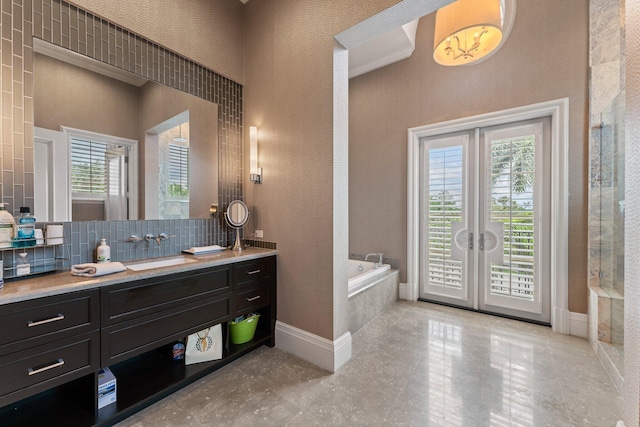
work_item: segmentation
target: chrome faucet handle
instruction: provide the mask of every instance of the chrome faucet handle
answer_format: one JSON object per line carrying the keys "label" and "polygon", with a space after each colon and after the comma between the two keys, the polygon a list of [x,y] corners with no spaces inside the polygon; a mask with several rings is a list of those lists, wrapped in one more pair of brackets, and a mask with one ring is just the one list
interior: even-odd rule
{"label": "chrome faucet handle", "polygon": [[365,256],[365,261],[367,261],[370,256],[375,256],[379,257],[379,258],[378,262],[374,262],[374,268],[377,268],[382,267],[383,263],[383,253],[370,253]]}
{"label": "chrome faucet handle", "polygon": [[153,234],[146,234],[144,238],[147,242],[153,240],[157,239],[156,238]]}
{"label": "chrome faucet handle", "polygon": [[125,241],[130,242],[138,242],[142,240],[142,238],[137,236],[138,235],[133,234]]}
{"label": "chrome faucet handle", "polygon": [[175,238],[175,235],[168,235],[165,233],[160,233],[159,235],[154,238],[157,242],[159,246],[162,240],[163,241],[170,238]]}

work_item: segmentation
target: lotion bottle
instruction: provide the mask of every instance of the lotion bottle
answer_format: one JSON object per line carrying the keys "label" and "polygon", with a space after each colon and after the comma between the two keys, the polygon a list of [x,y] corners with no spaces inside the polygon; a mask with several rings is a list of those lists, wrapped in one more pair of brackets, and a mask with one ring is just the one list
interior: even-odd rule
{"label": "lotion bottle", "polygon": [[97,248],[96,253],[96,259],[97,263],[106,263],[110,262],[110,248],[107,244],[105,238],[102,238],[100,244]]}
{"label": "lotion bottle", "polygon": [[12,247],[13,234],[13,230],[15,223],[13,216],[6,210],[6,203],[0,203],[0,248],[8,248]]}

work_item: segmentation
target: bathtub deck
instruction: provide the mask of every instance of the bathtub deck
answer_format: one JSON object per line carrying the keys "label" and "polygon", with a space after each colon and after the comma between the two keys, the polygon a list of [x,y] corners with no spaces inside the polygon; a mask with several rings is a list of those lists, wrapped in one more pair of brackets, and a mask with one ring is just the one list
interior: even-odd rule
{"label": "bathtub deck", "polygon": [[398,296],[398,270],[388,270],[369,288],[350,297],[348,303],[350,332],[353,334],[373,319],[383,312],[397,300]]}

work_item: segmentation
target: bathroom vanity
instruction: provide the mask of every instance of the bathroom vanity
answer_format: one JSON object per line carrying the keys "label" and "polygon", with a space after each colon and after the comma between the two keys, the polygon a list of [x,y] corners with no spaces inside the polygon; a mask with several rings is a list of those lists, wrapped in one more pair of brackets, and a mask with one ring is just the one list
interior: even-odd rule
{"label": "bathroom vanity", "polygon": [[[143,271],[130,271],[94,278],[78,278],[67,272],[6,283],[0,294],[0,423],[4,426],[45,425],[84,426],[113,424],[263,345],[273,346],[276,315],[276,252],[272,250],[250,249],[241,253],[229,251],[194,257],[199,261]],[[172,346],[177,340],[215,324],[223,324],[223,359],[185,366],[184,361],[172,361]],[[229,341],[228,322],[238,316],[252,312],[261,314],[254,338],[245,344],[235,345]],[[117,379],[117,402],[100,409],[97,405],[97,371],[102,367],[109,367]]]}

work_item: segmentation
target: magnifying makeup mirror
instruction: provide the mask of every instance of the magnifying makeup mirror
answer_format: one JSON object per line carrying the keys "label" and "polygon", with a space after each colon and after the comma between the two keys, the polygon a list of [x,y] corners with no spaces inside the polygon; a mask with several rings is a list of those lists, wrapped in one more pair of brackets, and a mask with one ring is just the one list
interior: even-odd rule
{"label": "magnifying makeup mirror", "polygon": [[236,236],[234,245],[228,249],[236,251],[242,251],[244,247],[241,242],[240,237],[241,230],[247,224],[249,217],[249,212],[245,203],[239,200],[234,200],[229,205],[224,215],[228,225],[236,230]]}

